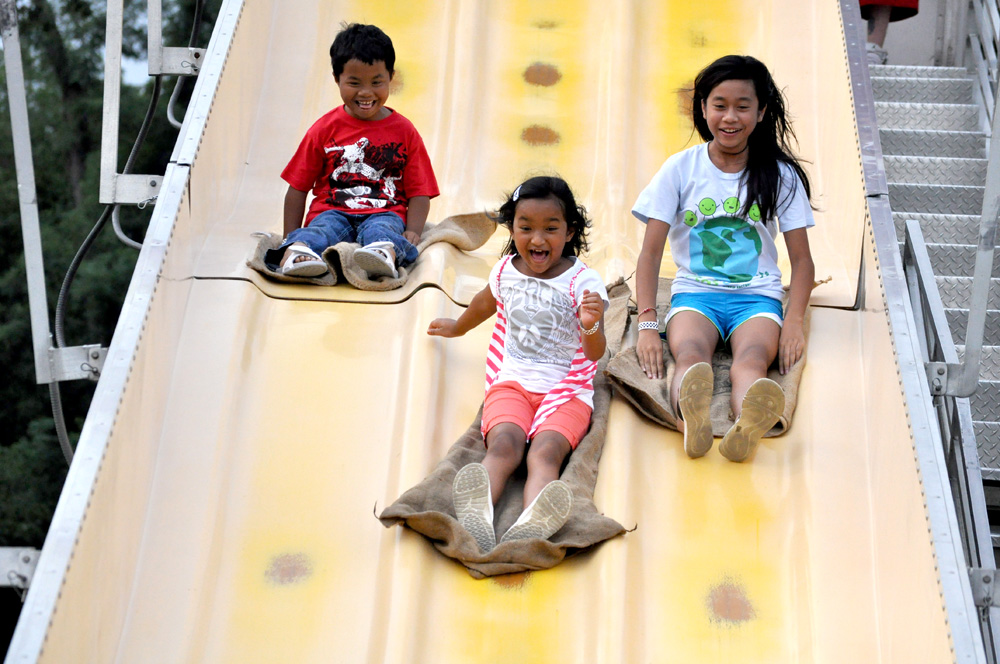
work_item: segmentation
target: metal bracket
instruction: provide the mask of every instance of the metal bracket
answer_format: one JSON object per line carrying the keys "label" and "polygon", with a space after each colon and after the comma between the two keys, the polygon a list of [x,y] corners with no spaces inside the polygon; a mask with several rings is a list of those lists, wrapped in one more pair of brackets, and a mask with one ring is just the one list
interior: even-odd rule
{"label": "metal bracket", "polygon": [[960,374],[963,368],[962,364],[950,364],[942,362],[926,362],[925,367],[927,374],[930,389],[933,396],[941,396],[949,394],[949,382],[953,382],[954,376]]}
{"label": "metal bracket", "polygon": [[62,348],[49,348],[49,354],[53,382],[86,378],[96,382],[99,378],[107,355],[108,348],[95,344]]}
{"label": "metal bracket", "polygon": [[113,189],[115,200],[112,202],[141,204],[157,198],[164,177],[160,175],[115,174],[113,178]]}
{"label": "metal bracket", "polygon": [[0,547],[0,586],[11,587],[25,591],[29,586],[37,564],[40,552],[36,549],[30,548]]}
{"label": "metal bracket", "polygon": [[1000,586],[997,582],[997,569],[970,568],[970,582],[975,605],[980,608],[1000,607]]}
{"label": "metal bracket", "polygon": [[198,74],[206,49],[181,47],[162,47],[157,63],[151,58],[149,62],[149,75],[154,76],[159,74],[170,75],[185,75],[189,76]]}
{"label": "metal bracket", "polygon": [[150,76],[163,75],[175,75],[190,76],[197,75],[204,57],[205,49],[182,47],[165,47],[163,43],[162,0],[147,0],[147,21],[148,37],[147,42],[148,64],[148,72]]}

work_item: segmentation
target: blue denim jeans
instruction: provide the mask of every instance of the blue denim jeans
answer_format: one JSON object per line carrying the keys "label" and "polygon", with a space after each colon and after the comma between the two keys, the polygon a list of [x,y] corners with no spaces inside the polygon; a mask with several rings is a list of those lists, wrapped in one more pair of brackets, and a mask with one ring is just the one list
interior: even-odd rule
{"label": "blue denim jeans", "polygon": [[334,210],[328,210],[319,214],[305,227],[292,230],[277,251],[283,251],[289,245],[295,242],[301,242],[321,256],[324,250],[341,242],[356,242],[364,246],[374,242],[387,241],[394,245],[398,263],[403,265],[413,262],[417,257],[417,248],[402,236],[406,226],[403,220],[398,214],[391,212],[379,212],[368,214],[352,214]]}

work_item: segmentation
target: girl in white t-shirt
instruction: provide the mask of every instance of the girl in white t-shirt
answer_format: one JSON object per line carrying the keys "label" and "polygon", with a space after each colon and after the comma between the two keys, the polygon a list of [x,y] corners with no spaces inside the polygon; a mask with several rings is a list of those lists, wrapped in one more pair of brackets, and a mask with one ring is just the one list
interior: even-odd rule
{"label": "girl in white t-shirt", "polygon": [[496,546],[493,509],[511,475],[527,456],[527,476],[523,496],[525,510],[500,542],[530,538],[548,539],[566,523],[573,502],[570,488],[558,478],[563,463],[588,430],[593,406],[593,377],[607,346],[602,321],[609,300],[602,278],[576,257],[587,249],[586,232],[591,223],[567,184],[560,177],[533,177],[516,188],[499,210],[500,220],[512,233],[502,259],[492,268],[488,286],[476,295],[459,319],[435,319],[428,328],[430,336],[459,337],[496,314],[497,319],[487,357],[487,375],[482,427],[487,451],[483,462],[462,467],[454,479],[454,503],[459,522],[473,535],[484,554]]}
{"label": "girl in white t-shirt", "polygon": [[[677,267],[666,325],[667,342],[677,365],[670,392],[684,437],[685,450],[692,459],[705,455],[714,443],[709,411],[713,384],[711,357],[720,339],[729,344],[733,354],[731,407],[736,420],[720,445],[720,452],[731,461],[743,461],[751,455],[761,437],[777,422],[785,405],[781,387],[764,376],[775,358],[783,375],[802,357],[805,345],[803,321],[815,274],[805,229],[813,225],[809,179],[788,145],[794,136],[785,114],[783,98],[764,64],[752,57],[731,55],[720,58],[701,71],[695,80],[692,111],[695,126],[705,142],[671,156],[641,193],[631,212],[647,226],[636,270],[639,335],[636,349],[641,369],[651,378],[660,378],[663,372],[662,349],[655,307],[659,268],[666,239]],[[779,230],[783,233],[791,268],[787,306],[782,316],[783,291],[774,240]]]}

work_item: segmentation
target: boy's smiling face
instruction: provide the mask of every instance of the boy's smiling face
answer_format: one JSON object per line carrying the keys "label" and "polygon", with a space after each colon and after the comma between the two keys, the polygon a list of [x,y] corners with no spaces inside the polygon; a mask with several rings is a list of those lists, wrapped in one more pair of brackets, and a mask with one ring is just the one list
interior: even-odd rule
{"label": "boy's smiling face", "polygon": [[344,66],[339,78],[335,78],[346,110],[349,115],[360,120],[371,121],[384,119],[391,113],[384,105],[389,95],[389,84],[392,78],[383,61],[376,61],[372,64],[367,64],[357,59],[350,59]]}

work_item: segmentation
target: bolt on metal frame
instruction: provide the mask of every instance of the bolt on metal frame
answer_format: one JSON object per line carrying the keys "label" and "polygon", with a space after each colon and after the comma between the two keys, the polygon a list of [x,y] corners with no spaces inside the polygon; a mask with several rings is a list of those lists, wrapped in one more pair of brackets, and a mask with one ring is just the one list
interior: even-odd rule
{"label": "bolt on metal frame", "polygon": [[0,587],[11,587],[23,591],[27,589],[35,570],[40,553],[37,549],[20,547],[0,547]]}

